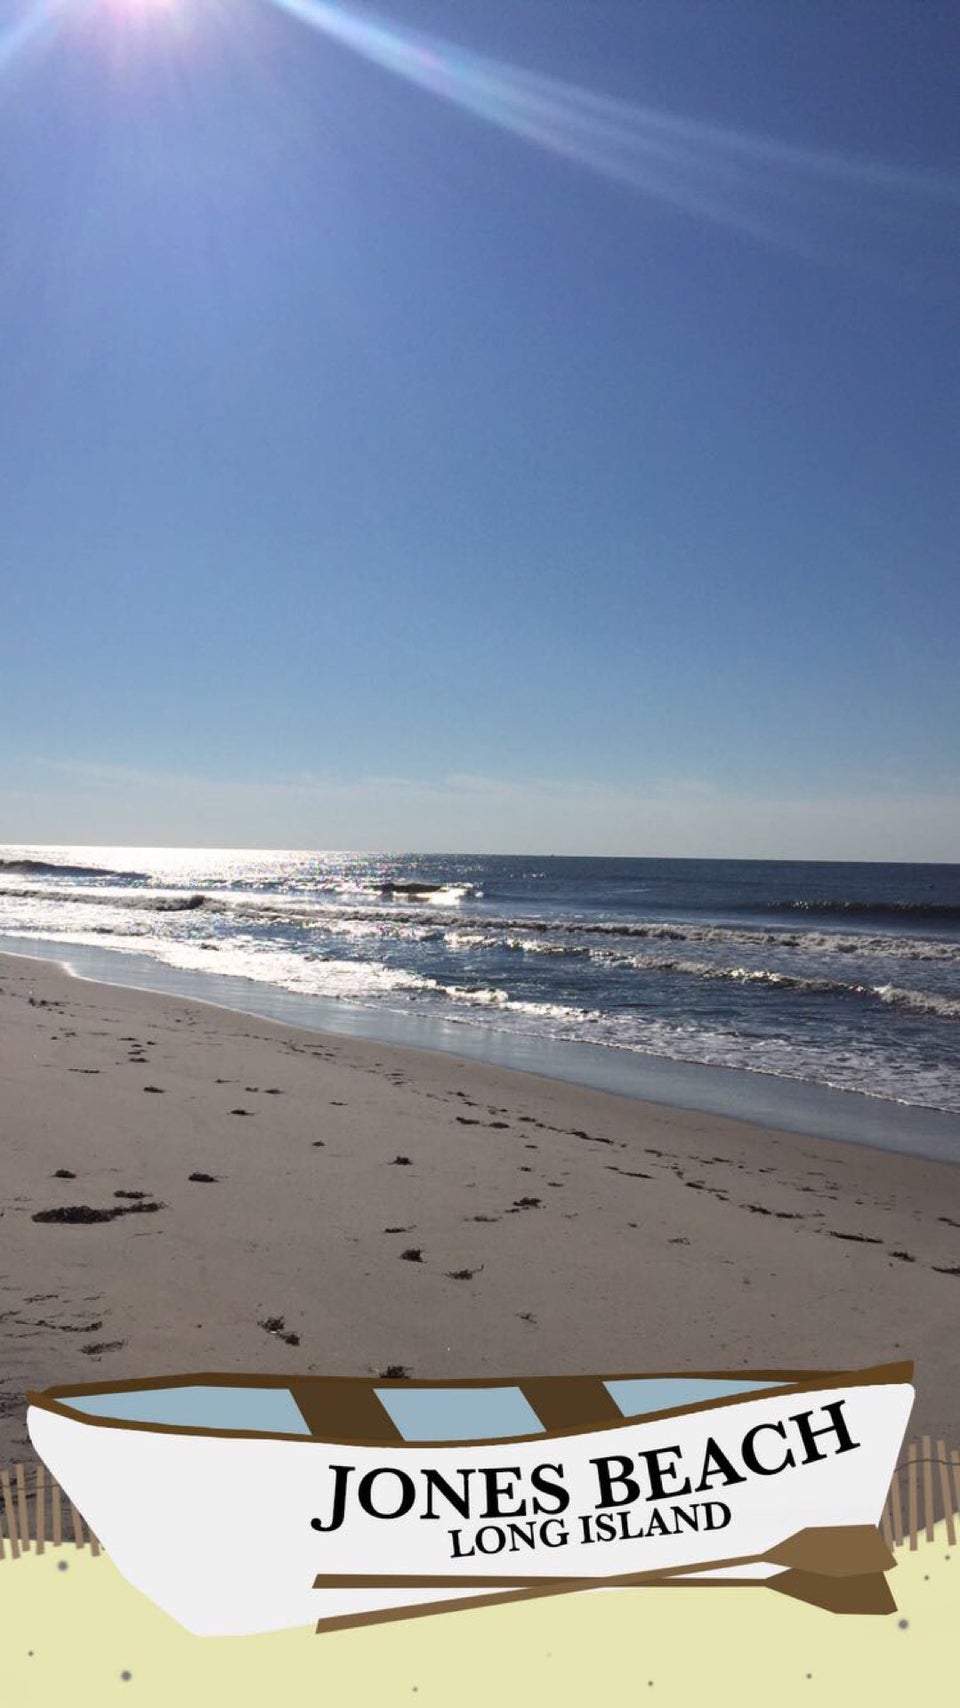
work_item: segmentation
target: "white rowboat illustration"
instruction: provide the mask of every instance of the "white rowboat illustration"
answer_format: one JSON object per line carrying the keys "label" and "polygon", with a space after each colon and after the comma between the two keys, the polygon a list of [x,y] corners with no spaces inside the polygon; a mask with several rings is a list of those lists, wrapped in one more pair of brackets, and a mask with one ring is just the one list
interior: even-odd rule
{"label": "white rowboat illustration", "polygon": [[29,1396],[28,1426],[34,1446],[127,1579],[189,1630],[199,1634],[245,1634],[320,1622],[320,1629],[500,1600],[641,1582],[760,1582],[838,1608],[889,1610],[893,1604],[879,1574],[892,1562],[875,1533],[913,1404],[912,1365],[903,1363],[854,1372],[777,1371],[440,1381],[206,1374],[55,1388]]}

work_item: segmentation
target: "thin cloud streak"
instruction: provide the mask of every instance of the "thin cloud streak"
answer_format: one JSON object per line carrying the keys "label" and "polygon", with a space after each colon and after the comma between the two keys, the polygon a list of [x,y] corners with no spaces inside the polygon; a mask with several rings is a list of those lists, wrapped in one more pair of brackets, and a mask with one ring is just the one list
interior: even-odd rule
{"label": "thin cloud streak", "polygon": [[871,860],[881,848],[886,860],[951,861],[960,840],[960,797],[943,792],[879,789],[790,796],[720,785],[699,778],[652,778],[621,786],[582,779],[523,779],[461,774],[433,778],[298,775],[266,779],[213,778],[93,762],[26,760],[0,776],[0,818],[17,829],[18,843],[312,848],[392,851],[686,857]]}

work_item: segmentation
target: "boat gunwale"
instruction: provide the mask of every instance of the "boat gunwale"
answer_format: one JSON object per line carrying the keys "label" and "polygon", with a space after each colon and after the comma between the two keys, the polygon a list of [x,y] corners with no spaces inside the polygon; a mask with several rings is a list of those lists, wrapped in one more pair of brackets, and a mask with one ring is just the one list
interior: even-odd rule
{"label": "boat gunwale", "polygon": [[658,1372],[553,1377],[556,1383],[594,1381],[600,1384],[640,1380],[718,1380],[769,1381],[779,1384],[760,1392],[743,1391],[660,1410],[543,1429],[535,1433],[453,1440],[376,1438],[341,1435],[293,1434],[276,1431],[211,1428],[94,1415],[69,1406],[69,1398],[99,1394],[137,1393],[194,1386],[284,1389],[296,1400],[296,1390],[316,1381],[367,1389],[425,1390],[517,1388],[524,1393],[524,1383],[544,1380],[533,1377],[379,1379],[375,1377],[337,1377],[282,1375],[256,1376],[241,1373],[193,1372],[124,1381],[75,1384],[26,1393],[27,1406],[91,1427],[221,1440],[270,1440],[301,1446],[369,1447],[409,1454],[429,1448],[504,1448],[527,1443],[544,1443],[688,1416],[756,1401],[814,1392],[827,1387],[897,1386],[912,1383],[915,1363],[908,1360],[856,1370],[746,1370]]}

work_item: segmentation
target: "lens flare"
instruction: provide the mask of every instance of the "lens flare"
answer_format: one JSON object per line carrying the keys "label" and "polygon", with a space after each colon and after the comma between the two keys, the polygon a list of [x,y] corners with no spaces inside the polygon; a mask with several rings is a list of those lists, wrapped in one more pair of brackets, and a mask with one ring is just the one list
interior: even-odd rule
{"label": "lens flare", "polygon": [[[768,138],[605,95],[472,52],[333,0],[262,0],[268,5],[388,73],[535,147],[685,213],[817,263],[843,267],[927,294],[952,281],[960,242],[960,177],[934,170],[913,170]],[[242,50],[256,63],[256,15],[252,6],[242,8],[243,29],[233,27],[238,13],[228,0],[32,0],[23,0],[15,21],[0,28],[0,71],[74,18],[117,25],[105,31],[119,60],[170,45],[197,54],[203,35],[202,19],[217,27],[209,38]]]}
{"label": "lens flare", "polygon": [[30,45],[51,31],[57,20],[58,15],[65,11],[69,0],[42,0],[36,4],[26,8],[15,22],[0,29],[0,70],[2,70]]}
{"label": "lens flare", "polygon": [[130,14],[171,11],[183,4],[185,0],[101,0],[101,4],[110,10]]}
{"label": "lens flare", "polygon": [[144,23],[151,18],[185,15],[190,0],[35,0],[35,4],[23,6],[14,22],[0,26],[0,72],[10,65],[30,47],[52,37],[61,21],[65,25],[75,20],[87,22],[99,18],[113,17],[118,24]]}
{"label": "lens flare", "polygon": [[188,0],[94,0],[94,9],[112,15],[117,22],[127,24],[143,23],[161,18],[165,15],[183,14],[188,5]]}
{"label": "lens flare", "polygon": [[813,259],[868,264],[871,246],[881,260],[897,237],[913,237],[956,250],[959,240],[960,178],[913,170],[785,143],[612,98],[470,52],[328,0],[269,0],[270,4],[387,71],[528,142],[688,212]]}

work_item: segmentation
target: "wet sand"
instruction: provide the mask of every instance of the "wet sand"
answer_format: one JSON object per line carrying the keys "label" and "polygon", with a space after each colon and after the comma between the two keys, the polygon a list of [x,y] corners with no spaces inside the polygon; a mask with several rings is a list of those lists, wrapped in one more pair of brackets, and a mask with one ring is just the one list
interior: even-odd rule
{"label": "wet sand", "polygon": [[960,1167],[643,1102],[444,1055],[313,1033],[199,1003],[75,980],[48,962],[0,956],[0,1464],[30,1456],[22,1396],[32,1387],[197,1370],[458,1376],[864,1366],[912,1356],[919,1396],[909,1432],[960,1439]]}

